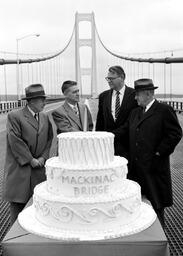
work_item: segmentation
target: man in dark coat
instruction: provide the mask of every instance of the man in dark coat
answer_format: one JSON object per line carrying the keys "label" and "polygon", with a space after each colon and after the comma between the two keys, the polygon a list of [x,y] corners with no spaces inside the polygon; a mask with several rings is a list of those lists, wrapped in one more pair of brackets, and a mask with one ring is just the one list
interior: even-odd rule
{"label": "man in dark coat", "polygon": [[[99,104],[97,117],[96,124],[96,131],[104,131],[111,132],[116,129],[122,125],[126,122],[131,110],[137,107],[137,103],[135,99],[135,93],[134,89],[129,87],[125,85],[125,73],[121,66],[113,66],[109,68],[108,77],[107,75],[106,79],[109,83],[110,89],[105,91],[99,95]],[[123,156],[128,158],[128,141],[126,140],[121,141],[114,139],[114,145],[115,155]],[[118,97],[119,94],[119,99]]]}
{"label": "man in dark coat", "polygon": [[32,195],[35,186],[46,179],[44,164],[48,157],[53,135],[52,126],[47,115],[41,112],[45,105],[45,93],[42,84],[34,84],[29,86],[25,89],[27,104],[24,108],[10,112],[7,117],[7,145],[4,172],[4,199],[10,202],[10,211],[11,223],[12,225],[19,213],[24,207]]}
{"label": "man in dark coat", "polygon": [[143,194],[149,199],[163,226],[164,226],[164,208],[171,206],[173,202],[172,195],[172,186],[170,168],[170,162],[169,157],[182,137],[182,130],[180,126],[176,115],[172,107],[166,104],[160,103],[154,98],[154,90],[159,87],[154,87],[152,79],[140,79],[135,82],[136,99],[138,103],[139,107],[132,111],[124,129],[124,126],[114,131],[117,139],[121,139],[128,134],[130,149],[129,167],[128,178],[133,180],[139,183]]}

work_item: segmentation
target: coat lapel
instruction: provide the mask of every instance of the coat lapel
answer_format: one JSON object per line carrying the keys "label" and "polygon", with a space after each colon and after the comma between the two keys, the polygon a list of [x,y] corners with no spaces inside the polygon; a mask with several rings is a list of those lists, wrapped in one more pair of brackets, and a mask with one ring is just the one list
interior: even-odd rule
{"label": "coat lapel", "polygon": [[22,109],[24,110],[22,110],[25,117],[28,123],[37,130],[39,129],[39,124],[30,112],[26,106],[25,108]]}
{"label": "coat lapel", "polygon": [[63,106],[69,117],[70,118],[81,128],[79,129],[82,129],[80,120],[76,115],[72,109],[69,105],[69,104],[66,103],[68,102],[64,102]]}
{"label": "coat lapel", "polygon": [[106,109],[108,114],[108,118],[112,120],[114,123],[114,121],[111,111],[111,106],[112,96],[113,90],[109,90],[108,94],[106,98]]}
{"label": "coat lapel", "polygon": [[122,107],[119,109],[123,109],[126,105],[126,104],[128,101],[128,99],[131,94],[131,92],[128,88],[128,87],[125,86],[124,94],[121,106]]}
{"label": "coat lapel", "polygon": [[40,134],[44,126],[44,118],[43,113],[40,112],[39,115],[39,132]]}
{"label": "coat lapel", "polygon": [[[80,104],[78,102],[78,107],[80,115],[80,117],[82,128],[84,128],[84,118],[85,112],[84,114],[85,110],[85,105],[84,107]],[[87,119],[87,121],[88,121],[88,120]]]}
{"label": "coat lapel", "polygon": [[154,110],[155,110],[158,103],[158,102],[156,99],[155,101],[150,108],[149,110],[148,108],[148,111],[142,114],[142,110],[140,110],[141,112],[141,117],[137,125],[141,124],[143,122],[147,119],[154,114]]}

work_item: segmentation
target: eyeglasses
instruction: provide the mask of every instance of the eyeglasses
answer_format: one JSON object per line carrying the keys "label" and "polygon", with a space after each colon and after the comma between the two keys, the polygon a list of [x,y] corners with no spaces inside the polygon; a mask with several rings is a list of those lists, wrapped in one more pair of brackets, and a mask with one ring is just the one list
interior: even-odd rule
{"label": "eyeglasses", "polygon": [[114,80],[119,77],[107,77],[105,78],[107,82],[109,82]]}

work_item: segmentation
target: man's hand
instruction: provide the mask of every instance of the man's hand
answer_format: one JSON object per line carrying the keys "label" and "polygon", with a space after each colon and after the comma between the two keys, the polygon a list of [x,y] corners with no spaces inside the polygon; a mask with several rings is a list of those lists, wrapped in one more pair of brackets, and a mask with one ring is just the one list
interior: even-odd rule
{"label": "man's hand", "polygon": [[30,163],[30,165],[33,167],[31,168],[36,168],[40,166],[38,159],[33,158]]}
{"label": "man's hand", "polygon": [[37,159],[39,163],[40,168],[41,167],[43,167],[44,166],[45,160],[43,157],[40,157]]}

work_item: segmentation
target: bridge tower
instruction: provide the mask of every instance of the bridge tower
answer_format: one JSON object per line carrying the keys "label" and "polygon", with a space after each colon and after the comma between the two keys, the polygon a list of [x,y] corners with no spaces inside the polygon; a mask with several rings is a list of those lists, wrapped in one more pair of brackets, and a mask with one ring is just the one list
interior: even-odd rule
{"label": "bridge tower", "polygon": [[[96,64],[96,47],[95,34],[95,30],[94,13],[93,12],[91,13],[76,13],[75,16],[75,64],[76,80],[80,87],[80,91],[82,95],[82,76],[88,76],[90,77],[91,85],[91,96],[96,98],[97,94],[97,85]],[[80,62],[80,47],[83,47],[81,46],[86,46],[91,47],[91,67],[87,68],[83,67],[81,67]],[[82,21],[89,21],[91,26],[91,38],[89,38],[83,39],[79,38],[79,22],[81,22]]]}

